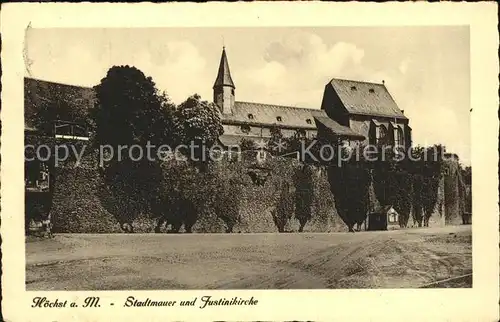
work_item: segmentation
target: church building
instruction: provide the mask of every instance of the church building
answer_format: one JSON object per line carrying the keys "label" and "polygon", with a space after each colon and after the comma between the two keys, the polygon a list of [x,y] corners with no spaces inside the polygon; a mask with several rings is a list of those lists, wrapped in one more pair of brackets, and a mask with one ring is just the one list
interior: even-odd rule
{"label": "church building", "polygon": [[331,136],[343,141],[402,146],[411,146],[411,129],[409,125],[409,120],[399,108],[383,83],[381,84],[339,79],[333,79],[325,86],[322,103],[320,109],[305,108],[241,101],[236,100],[236,87],[231,75],[226,50],[223,48],[217,75],[213,88],[213,100],[220,110],[224,133],[219,139],[222,144],[228,146],[238,145],[243,138],[255,141],[268,140],[271,136],[271,128],[279,128],[284,137],[290,137],[297,134],[310,138],[315,138],[319,131],[325,131]]}
{"label": "church building", "polygon": [[[223,48],[217,75],[213,87],[213,101],[219,108],[224,131],[219,142],[226,146],[238,146],[243,138],[255,141],[267,141],[271,136],[271,129],[278,128],[284,137],[298,135],[309,138],[315,138],[319,133],[341,141],[355,143],[411,146],[411,131],[409,120],[399,108],[384,83],[373,83],[333,78],[325,86],[321,105],[316,108],[303,108],[262,103],[236,101],[236,87],[231,74],[225,48]],[[79,114],[92,106],[95,94],[93,88],[89,88],[56,83],[29,78],[25,78],[25,111],[27,130],[33,126],[29,121],[44,105],[56,105],[61,120],[50,126],[55,138],[88,140],[87,130],[78,121],[65,117],[64,111],[79,112],[70,114]]]}

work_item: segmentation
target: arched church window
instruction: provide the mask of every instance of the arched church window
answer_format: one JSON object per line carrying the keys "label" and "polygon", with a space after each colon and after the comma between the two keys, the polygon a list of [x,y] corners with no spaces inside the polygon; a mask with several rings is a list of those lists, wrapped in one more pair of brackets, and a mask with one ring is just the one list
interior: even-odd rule
{"label": "arched church window", "polygon": [[382,125],[376,127],[376,143],[379,144],[385,144],[388,134],[387,128],[382,124]]}
{"label": "arched church window", "polygon": [[399,127],[398,127],[394,129],[394,146],[403,146],[404,144],[404,138],[402,129]]}
{"label": "arched church window", "polygon": [[277,116],[276,118],[278,122],[282,122],[282,117],[281,116]]}
{"label": "arched church window", "polygon": [[312,120],[310,119],[306,119],[306,123],[308,124],[312,124]]}
{"label": "arched church window", "polygon": [[248,114],[248,118],[250,119],[254,119],[254,118],[253,114],[249,113],[251,114]]}

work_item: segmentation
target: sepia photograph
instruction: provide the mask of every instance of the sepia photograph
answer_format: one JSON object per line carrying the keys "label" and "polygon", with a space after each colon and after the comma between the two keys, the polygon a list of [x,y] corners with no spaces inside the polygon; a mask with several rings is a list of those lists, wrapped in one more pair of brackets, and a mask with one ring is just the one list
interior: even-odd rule
{"label": "sepia photograph", "polygon": [[0,30],[2,40],[1,111],[0,115],[2,306],[2,319],[9,321],[131,320],[174,321],[497,321],[500,313],[500,223],[498,191],[499,70],[497,17],[494,3],[386,3],[274,2],[133,4],[51,3],[2,4]]}
{"label": "sepia photograph", "polygon": [[[207,28],[26,28],[23,54],[24,80],[25,288],[29,291],[176,290],[371,289],[472,288],[472,208],[470,27],[452,26],[213,27]],[[130,299],[130,306],[153,305],[149,302],[137,303]]]}

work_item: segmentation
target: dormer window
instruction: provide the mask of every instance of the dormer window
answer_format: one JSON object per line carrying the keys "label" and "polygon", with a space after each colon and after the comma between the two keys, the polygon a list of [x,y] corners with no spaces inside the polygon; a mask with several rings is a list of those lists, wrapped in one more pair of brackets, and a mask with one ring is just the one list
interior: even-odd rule
{"label": "dormer window", "polygon": [[249,133],[251,129],[249,125],[242,125],[241,128],[241,132],[247,134]]}
{"label": "dormer window", "polygon": [[369,91],[370,93],[374,93],[375,92],[373,88],[370,88]]}
{"label": "dormer window", "polygon": [[281,116],[277,116],[276,118],[278,122],[282,122],[282,120]]}
{"label": "dormer window", "polygon": [[356,91],[357,90],[356,86],[351,86],[351,90]]}
{"label": "dormer window", "polygon": [[312,124],[312,120],[310,119],[306,119],[306,123],[308,124]]}
{"label": "dormer window", "polygon": [[252,120],[254,119],[254,118],[253,114],[248,114],[248,118]]}

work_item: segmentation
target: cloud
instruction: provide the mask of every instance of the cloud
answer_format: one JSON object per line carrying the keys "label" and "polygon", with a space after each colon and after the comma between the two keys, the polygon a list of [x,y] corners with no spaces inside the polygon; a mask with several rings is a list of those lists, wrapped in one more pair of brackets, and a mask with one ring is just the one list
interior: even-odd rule
{"label": "cloud", "polygon": [[267,62],[267,63],[261,67],[254,70],[247,71],[245,76],[252,82],[255,84],[259,84],[267,88],[276,90],[281,91],[286,84],[283,82],[286,78],[287,74],[287,70],[285,66],[281,63],[276,61]]}
{"label": "cloud", "polygon": [[[470,163],[470,135],[468,134],[469,128],[464,126],[459,117],[454,109],[444,106],[434,106],[431,113],[425,113],[426,117],[418,116],[413,117],[409,116],[411,120],[413,139],[415,143],[425,146],[429,146],[435,144],[442,144],[446,147],[447,151],[451,151],[458,154],[463,162],[467,164]],[[466,134],[462,136],[465,140],[457,137],[457,133]]]}
{"label": "cloud", "polygon": [[328,45],[316,34],[305,32],[297,32],[277,41],[273,42],[265,48],[261,65],[252,67],[241,73],[245,86],[240,93],[244,96],[249,96],[256,92],[268,94],[275,104],[294,105],[293,101],[304,103],[306,107],[319,107],[322,97],[322,93],[325,85],[332,77],[341,77],[348,78],[358,75],[362,69],[363,58],[365,54],[363,49],[359,48],[355,45],[345,42],[338,42],[332,45]]}
{"label": "cloud", "polygon": [[410,64],[411,63],[409,59],[406,59],[402,61],[401,62],[399,65],[399,70],[402,74],[406,74],[408,70],[408,68]]}
{"label": "cloud", "polygon": [[[428,54],[432,52],[441,52],[443,46],[421,51],[399,44],[390,59],[386,58],[387,48],[367,42],[362,47],[357,43],[363,43],[363,36],[353,43],[348,38],[332,43],[329,34],[322,38],[312,31],[291,30],[281,39],[268,35],[240,50],[240,56],[230,60],[231,68],[236,85],[236,99],[265,103],[320,108],[324,87],[334,77],[381,83],[382,79],[399,106],[411,120],[415,142],[421,144],[440,142],[446,144],[450,150],[464,142],[469,145],[470,135],[462,127],[468,125],[468,103],[469,79],[466,61],[440,58],[456,56]],[[219,56],[206,48],[198,38],[167,38],[146,34],[142,37],[133,36],[130,32],[96,31],[76,32],[72,30],[34,29],[28,33],[26,43],[27,61],[31,63],[27,76],[53,81],[78,85],[92,86],[98,83],[112,65],[134,65],[153,78],[159,89],[167,91],[175,103],[180,103],[196,91],[205,99],[210,100]],[[241,46],[247,46],[248,42],[241,38]],[[465,67],[461,75],[457,67]],[[455,73],[447,73],[451,69]],[[447,125],[443,126],[444,119]]]}
{"label": "cloud", "polygon": [[[33,77],[65,83],[86,85],[88,86],[96,84],[104,75],[103,68],[95,65],[96,61],[93,52],[83,45],[78,43],[74,43],[64,48],[54,51],[51,46],[41,48],[37,47],[28,50],[28,57],[31,62],[28,74]],[[64,73],[60,72],[64,69]],[[91,68],[88,66],[94,66]]]}
{"label": "cloud", "polygon": [[[164,48],[164,52],[163,57],[160,62],[152,57],[157,51],[146,50],[142,52],[140,56],[134,59],[136,67],[140,69],[147,75],[152,77],[160,90],[166,90],[168,94],[174,102],[179,103],[183,101],[198,89],[203,88],[211,88],[206,85],[213,81],[207,74],[206,65],[206,61],[195,46],[189,42],[183,41],[177,42],[169,42]],[[209,93],[201,93],[206,100],[210,98],[205,96]]]}
{"label": "cloud", "polygon": [[[153,42],[136,50],[128,50],[119,44],[113,44],[106,46],[93,47],[88,44],[74,39],[64,42],[59,46],[35,39],[28,49],[27,57],[31,63],[28,76],[57,82],[87,86],[93,86],[99,83],[111,66],[116,65],[129,65],[137,67],[147,75],[152,77],[160,90],[166,90],[173,100],[178,103],[184,100],[198,89],[211,88],[210,84],[214,80],[206,73],[206,60],[192,43],[185,41],[173,41],[165,43]],[[206,100],[211,97],[211,93],[201,93]]]}

